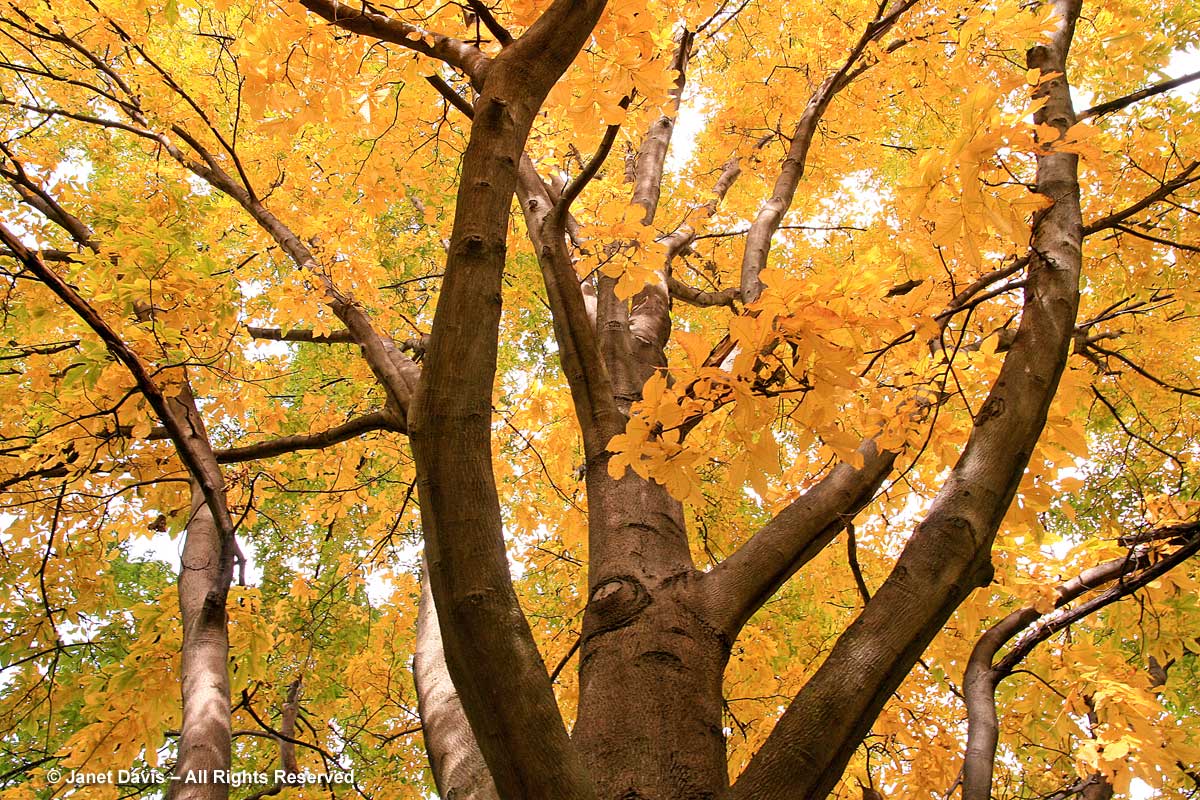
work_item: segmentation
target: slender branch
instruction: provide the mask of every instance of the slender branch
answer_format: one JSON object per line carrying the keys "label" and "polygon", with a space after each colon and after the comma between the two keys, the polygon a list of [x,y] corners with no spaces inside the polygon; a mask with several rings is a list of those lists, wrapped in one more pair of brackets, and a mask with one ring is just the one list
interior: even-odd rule
{"label": "slender branch", "polygon": [[1093,394],[1108,411],[1114,420],[1127,436],[1144,444],[1174,463],[1182,475],[1186,472],[1186,467],[1177,455],[1169,452],[1145,437],[1138,434],[1130,428],[1121,416],[1117,408],[1096,386],[1092,384],[1091,389]]}
{"label": "slender branch", "polygon": [[[279,732],[281,736],[274,736],[278,746],[280,771],[287,777],[298,773],[299,769],[295,753],[295,744],[288,740],[294,736],[296,721],[300,710],[299,697],[302,683],[300,678],[296,678],[289,687],[285,702],[282,707]],[[245,800],[262,800],[262,798],[279,794],[286,784],[283,780],[278,780],[272,785],[264,788],[246,797]]]}
{"label": "slender branch", "polygon": [[334,0],[301,0],[306,9],[342,29],[402,46],[444,62],[460,70],[468,76],[477,87],[481,86],[491,62],[477,47],[445,35],[428,31],[413,25],[377,12],[366,4],[351,5]]}
{"label": "slender branch", "polygon": [[[1092,567],[1057,587],[1053,611],[1042,613],[1034,605],[1015,610],[984,633],[974,647],[967,665],[964,686],[968,715],[968,740],[964,757],[963,800],[988,800],[991,795],[992,778],[999,731],[995,697],[998,684],[1012,674],[1033,649],[1059,631],[1113,603],[1131,595],[1200,551],[1200,523],[1193,522],[1155,528],[1135,538],[1152,544],[1166,540],[1182,545],[1168,555],[1155,555],[1151,547],[1141,546],[1127,556]],[[1065,608],[1069,603],[1085,594],[1115,581],[1117,585],[1073,608]],[[995,661],[999,649],[1015,639],[1016,643],[1002,659]]]}
{"label": "slender branch", "polygon": [[376,411],[350,420],[343,424],[322,432],[281,437],[250,445],[214,451],[218,463],[227,464],[262,459],[305,450],[318,450],[346,441],[372,431],[389,430],[401,433],[406,432],[401,420],[384,411]]}
{"label": "slender branch", "polygon": [[[557,202],[553,213],[555,217],[564,217],[568,213],[573,202],[598,172],[609,155],[617,135],[620,130],[620,124],[608,126],[596,151],[576,177],[564,187]],[[631,97],[627,95],[618,104],[620,108],[627,109],[631,101]]]}
{"label": "slender branch", "polygon": [[23,110],[30,111],[50,117],[60,117],[102,127],[125,131],[140,137],[153,139],[155,134],[142,128],[116,120],[107,119],[56,108],[45,107],[33,104],[16,102],[5,98],[0,98],[0,105],[6,105]]}
{"label": "slender branch", "polygon": [[[1100,595],[1062,613],[1050,615],[1039,622],[1029,634],[1018,639],[1012,648],[994,667],[1001,675],[1011,673],[1022,660],[1040,643],[1083,618],[1110,604],[1133,594],[1200,552],[1200,523],[1190,522],[1169,526],[1167,533],[1173,541],[1183,542],[1181,547],[1167,555],[1143,561],[1139,555],[1125,560],[1132,562],[1131,573],[1134,567],[1139,567],[1136,573],[1123,576],[1119,583]],[[1095,579],[1085,575],[1080,580],[1094,583]]]}
{"label": "slender branch", "polygon": [[[862,227],[847,225],[831,225],[827,226],[795,224],[793,225],[779,225],[776,230],[828,231],[863,232],[868,229]],[[745,235],[751,232],[752,228],[737,229],[739,230],[716,232],[696,235],[694,239],[698,241],[707,239],[736,237]]]}
{"label": "slender branch", "polygon": [[740,159],[734,155],[724,164],[713,189],[711,197],[695,213],[691,213],[675,231],[659,240],[666,250],[666,273],[670,287],[671,269],[671,262],[677,257],[689,252],[693,243],[702,237],[696,235],[696,228],[714,216],[729,190],[741,174]]}
{"label": "slender branch", "polygon": [[849,524],[845,527],[847,531],[847,560],[858,591],[864,605],[870,602],[872,596],[864,577],[857,553],[856,531],[853,525]]}
{"label": "slender branch", "polygon": [[[34,251],[41,260],[45,262],[56,263],[78,263],[79,259],[77,254],[71,253],[66,251],[51,249],[42,249],[44,250]],[[16,259],[17,255],[13,251],[6,249],[0,249],[0,257],[4,257]]]}
{"label": "slender branch", "polygon": [[1161,94],[1200,79],[1200,70],[1147,87],[1113,100],[1098,104],[1081,112],[1078,116],[1079,121],[1108,114],[1123,109],[1140,100]]}
{"label": "slender branch", "polygon": [[28,772],[43,764],[62,759],[68,756],[64,754],[62,755],[53,755],[41,757],[14,768],[0,775],[0,786],[5,786],[10,779]]}
{"label": "slender branch", "polygon": [[597,331],[591,321],[581,287],[566,247],[566,226],[569,215],[552,213],[558,206],[527,155],[522,155],[518,172],[517,197],[537,256],[547,294],[562,370],[567,379],[584,442],[585,455],[591,458],[603,452],[610,438],[623,428],[624,422],[613,401],[613,384],[602,357]]}
{"label": "slender branch", "polygon": [[1024,288],[1028,283],[1023,280],[1010,282],[982,293],[952,308],[945,309],[934,316],[935,320],[939,322],[941,329],[944,331],[950,319],[957,314],[969,311],[990,300],[1016,290]]}
{"label": "slender branch", "polygon": [[166,428],[179,456],[193,478],[199,485],[223,539],[233,540],[233,524],[224,501],[223,486],[215,460],[205,438],[197,436],[185,420],[180,420],[169,406],[169,402],[146,366],[121,338],[77,292],[46,266],[36,254],[29,251],[5,224],[0,223],[0,240],[35,275],[97,334],[115,358],[126,367],[144,396]]}
{"label": "slender branch", "polygon": [[1123,354],[1100,345],[1094,341],[1088,341],[1088,350],[1094,351],[1104,356],[1116,359],[1130,368],[1147,380],[1169,391],[1179,394],[1196,397],[1200,397],[1200,387],[1183,387],[1172,384],[1155,375],[1145,368]]}
{"label": "slender branch", "polygon": [[25,202],[43,214],[66,231],[76,243],[95,252],[99,252],[99,248],[90,229],[80,220],[65,209],[44,189],[29,176],[20,162],[5,144],[0,143],[0,150],[9,160],[14,167],[10,170],[0,168],[0,173],[17,191]]}
{"label": "slender branch", "polygon": [[493,14],[490,8],[481,0],[468,0],[468,4],[483,24],[502,46],[506,47],[514,41],[512,35],[499,22]]}
{"label": "slender branch", "polygon": [[1165,199],[1178,190],[1200,179],[1200,173],[1196,173],[1200,165],[1200,160],[1193,161],[1177,174],[1139,200],[1126,207],[1107,216],[1089,223],[1084,229],[1085,237],[1104,229],[1111,228],[1134,216],[1149,207]]}
{"label": "slender branch", "polygon": [[248,691],[243,688],[241,707],[245,709],[252,719],[268,734],[280,741],[307,748],[320,754],[327,762],[338,763],[338,759],[319,745],[305,741],[275,728],[261,718],[255,711]]}
{"label": "slender branch", "polygon": [[1200,246],[1192,245],[1174,241],[1151,235],[1115,222],[1112,226],[1114,229],[1141,239],[1151,242],[1187,252],[1200,253]]}
{"label": "slender branch", "polygon": [[903,0],[889,15],[883,16],[886,4],[880,4],[875,18],[864,30],[839,69],[827,77],[812,94],[794,130],[788,152],[775,182],[770,199],[763,205],[751,227],[745,247],[741,270],[741,289],[744,302],[751,303],[757,300],[763,288],[759,276],[766,267],[772,240],[790,207],[806,167],[807,156],[820,121],[835,95],[863,71],[853,71],[869,44],[885,35],[917,0]]}
{"label": "slender branch", "polygon": [[939,313],[939,317],[949,314],[962,307],[979,293],[990,286],[1023,270],[1029,265],[1031,254],[1027,254],[980,277],[971,284],[956,294],[947,305],[946,309]]}
{"label": "slender branch", "polygon": [[2,349],[15,351],[12,355],[0,355],[0,361],[15,360],[25,358],[31,355],[52,355],[77,348],[81,342],[77,340],[67,340],[67,341],[34,345],[19,345],[12,343]]}
{"label": "slender branch", "polygon": [[349,331],[336,331],[329,334],[317,334],[310,330],[300,329],[292,329],[285,331],[279,328],[268,328],[248,326],[247,331],[255,339],[274,341],[316,343],[330,344],[335,343],[355,343],[353,338]]}
{"label": "slender branch", "polygon": [[574,642],[567,652],[560,660],[553,670],[550,673],[550,682],[555,683],[562,671],[578,651],[583,641],[582,635],[576,637]]}
{"label": "slender branch", "polygon": [[425,78],[449,103],[471,120],[474,116],[474,109],[468,101],[439,75],[430,75]]}

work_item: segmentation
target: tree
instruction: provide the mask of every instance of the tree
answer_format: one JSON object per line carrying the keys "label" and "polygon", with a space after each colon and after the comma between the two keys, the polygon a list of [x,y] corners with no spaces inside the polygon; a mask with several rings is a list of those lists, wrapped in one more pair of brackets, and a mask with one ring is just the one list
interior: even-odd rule
{"label": "tree", "polygon": [[[781,799],[835,795],[1112,797],[1137,779],[1169,797],[1200,787],[1195,691],[1197,575],[1195,284],[1199,113],[1164,67],[1200,36],[1190,3],[1082,6],[1075,0],[962,7],[912,0],[841,4],[600,2],[362,4],[70,0],[7,6],[0,18],[4,273],[3,555],[11,587],[3,618],[5,798],[57,796],[56,772],[160,767],[208,779],[156,784],[154,773],[84,790],[97,796],[231,797],[215,770],[279,770],[236,794],[334,795],[289,781],[316,770],[364,797],[425,796],[424,747],[441,797]],[[145,530],[182,541],[177,584],[135,544]]]}

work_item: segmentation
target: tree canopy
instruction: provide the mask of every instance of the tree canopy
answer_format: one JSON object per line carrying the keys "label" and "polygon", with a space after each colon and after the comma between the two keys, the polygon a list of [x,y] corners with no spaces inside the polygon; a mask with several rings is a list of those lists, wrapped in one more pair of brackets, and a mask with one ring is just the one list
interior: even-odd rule
{"label": "tree canopy", "polygon": [[[1200,547],[1200,200],[1200,75],[1177,68],[1200,44],[1200,8],[1187,0],[834,1],[472,0],[463,3],[218,0],[6,0],[0,12],[0,541],[0,798],[257,797],[683,799],[1192,797],[1200,788],[1200,572],[1190,558]],[[197,769],[351,777],[331,787],[161,781]],[[120,786],[63,783],[68,773],[139,772]]]}

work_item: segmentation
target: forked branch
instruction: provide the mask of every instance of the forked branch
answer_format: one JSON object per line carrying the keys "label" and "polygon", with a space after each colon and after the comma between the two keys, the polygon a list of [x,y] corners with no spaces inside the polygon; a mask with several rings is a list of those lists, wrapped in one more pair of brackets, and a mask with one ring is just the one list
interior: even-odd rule
{"label": "forked branch", "polygon": [[[1042,613],[1032,605],[1013,611],[981,636],[971,653],[966,670],[964,687],[968,716],[968,736],[963,767],[963,800],[988,800],[991,796],[994,765],[999,738],[999,726],[996,704],[996,690],[1001,681],[1010,676],[1036,646],[1073,623],[1131,595],[1200,552],[1200,523],[1192,522],[1153,529],[1139,534],[1136,539],[1147,544],[1135,545],[1128,555],[1091,568],[1057,587],[1053,611]],[[1074,607],[1066,608],[1072,601],[1109,584],[1109,589]],[[1168,554],[1155,553],[1153,546],[1165,540],[1179,546]],[[996,657],[1002,647],[1015,640],[1010,650],[997,662]]]}
{"label": "forked branch", "polygon": [[823,550],[873,498],[890,473],[896,458],[896,453],[877,451],[873,441],[868,441],[858,449],[864,463],[858,469],[840,462],[820,481],[787,506],[732,554],[703,577],[704,593],[712,606],[709,612],[732,640],[745,623],[792,575]]}
{"label": "forked branch", "polygon": [[[966,445],[924,519],[906,545],[894,569],[799,693],[732,789],[734,800],[769,800],[787,797],[821,798],[828,793],[888,699],[944,623],[973,589],[990,581],[990,552],[994,535],[1010,505],[1029,458],[1045,424],[1046,414],[1068,357],[1078,305],[1083,227],[1080,216],[1077,155],[1054,152],[1038,156],[1037,191],[1055,202],[1034,218],[1031,260],[1020,327],[988,397],[978,413]],[[1034,116],[1037,123],[1054,127],[1061,137],[1075,121],[1067,79],[1067,56],[1080,10],[1079,0],[1054,0],[1059,20],[1048,42],[1030,49],[1027,66],[1058,75],[1037,88],[1046,105]]]}
{"label": "forked branch", "polygon": [[749,231],[741,266],[741,291],[744,302],[751,303],[757,300],[763,289],[759,276],[766,267],[772,240],[791,205],[806,167],[808,153],[820,121],[836,94],[863,72],[861,60],[868,45],[884,36],[917,0],[905,0],[885,16],[886,3],[880,3],[876,16],[866,27],[840,68],[824,80],[812,94],[795,127],[787,154],[774,185],[771,196],[763,205]]}

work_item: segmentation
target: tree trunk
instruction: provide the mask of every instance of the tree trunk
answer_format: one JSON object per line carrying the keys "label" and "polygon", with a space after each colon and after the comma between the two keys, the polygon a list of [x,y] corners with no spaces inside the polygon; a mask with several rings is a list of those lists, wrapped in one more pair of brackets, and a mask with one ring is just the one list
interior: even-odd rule
{"label": "tree trunk", "polygon": [[438,795],[443,800],[498,800],[498,794],[447,669],[437,614],[429,581],[428,570],[425,566],[422,574],[413,665],[413,673],[425,745]]}
{"label": "tree trunk", "polygon": [[191,518],[187,529],[178,582],[179,600],[183,623],[182,666],[182,697],[183,717],[175,775],[180,779],[171,784],[171,800],[227,800],[229,787],[226,782],[213,780],[214,771],[229,771],[231,763],[231,717],[228,665],[229,645],[225,602],[232,576],[232,564],[224,564],[222,542],[211,512],[199,490],[193,485]]}
{"label": "tree trunk", "polygon": [[706,800],[723,796],[728,786],[724,733],[722,729],[722,677],[729,653],[729,644],[699,617],[690,612],[685,602],[688,575],[673,581],[646,584],[629,577],[607,581],[593,593],[585,619],[580,671],[580,702],[574,738],[594,778],[600,800]]}
{"label": "tree trunk", "polygon": [[628,473],[618,481],[610,479],[603,456],[588,468],[590,547],[589,599],[584,618],[580,663],[580,701],[573,738],[594,778],[600,800],[695,800],[722,796],[728,785],[722,715],[722,679],[731,643],[694,609],[692,590],[697,576],[689,553],[681,505],[661,486]]}
{"label": "tree trunk", "polygon": [[[197,454],[198,468],[208,486],[206,491],[194,475],[191,487],[191,514],[187,528],[178,581],[178,591],[183,630],[181,683],[183,716],[175,774],[181,779],[171,784],[170,800],[226,800],[230,794],[227,780],[214,780],[214,772],[230,770],[232,761],[228,623],[226,603],[233,576],[235,543],[225,495],[225,485],[192,393],[185,379],[176,395],[165,398],[166,412],[185,439],[188,450]],[[219,521],[214,515],[213,502],[218,506]]]}

